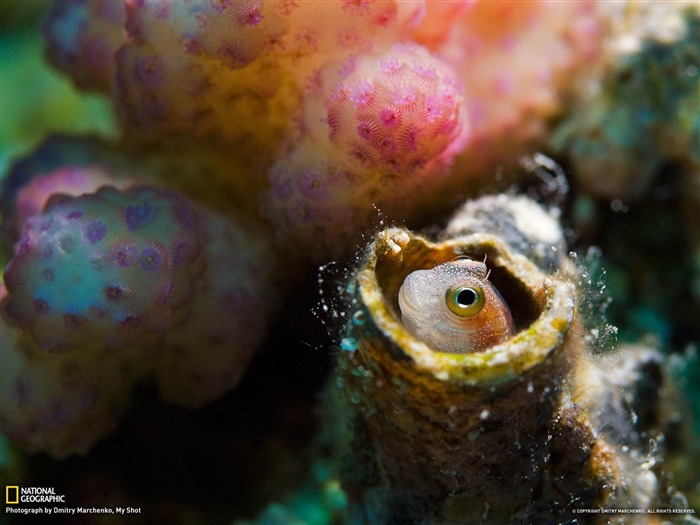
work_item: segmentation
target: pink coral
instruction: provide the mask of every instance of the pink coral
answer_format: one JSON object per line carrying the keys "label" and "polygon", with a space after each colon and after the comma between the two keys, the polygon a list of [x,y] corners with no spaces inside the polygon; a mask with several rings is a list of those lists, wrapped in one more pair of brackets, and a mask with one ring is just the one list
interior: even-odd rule
{"label": "pink coral", "polygon": [[330,88],[325,100],[329,137],[332,143],[366,168],[405,173],[425,167],[456,141],[463,144],[466,126],[459,85],[451,68],[419,46],[401,45],[387,53],[353,56],[338,68],[334,67],[322,76]]}
{"label": "pink coral", "polygon": [[[79,35],[101,33],[100,1],[89,7],[77,2],[71,8],[55,9],[50,15],[46,33],[54,49],[49,54],[71,55],[73,61],[55,60],[56,65],[70,74],[83,86],[91,81],[112,90],[118,112],[126,128],[142,142],[168,143],[175,139],[184,143],[201,142],[218,146],[236,145],[239,152],[256,157],[264,150],[269,157],[288,130],[290,121],[300,109],[301,89],[310,73],[337,54],[338,49],[366,50],[383,42],[396,41],[406,29],[417,22],[420,4],[397,2],[337,2],[309,3],[284,0],[247,0],[242,2],[202,0],[184,2],[117,0],[109,2],[111,9],[122,13],[122,20],[114,22],[105,35],[118,35],[103,62],[104,74],[86,67],[80,69],[88,43]],[[314,23],[319,19],[325,22],[321,25]]]}
{"label": "pink coral", "polygon": [[285,243],[319,260],[329,256],[340,256],[358,241],[363,230],[371,226],[377,214],[376,207],[389,215],[395,215],[401,207],[405,218],[412,218],[423,211],[417,200],[428,190],[440,185],[454,157],[469,139],[469,127],[455,71],[449,64],[417,45],[398,45],[387,51],[354,55],[344,61],[330,63],[318,73],[316,82],[308,88],[315,93],[305,99],[299,143],[273,166],[269,173],[271,188],[266,205],[267,212]]}
{"label": "pink coral", "polygon": [[170,47],[172,51],[217,59],[230,68],[241,68],[253,61],[263,52],[273,48],[276,41],[286,30],[284,18],[264,0],[248,0],[240,1],[220,0],[185,2],[174,2],[163,0],[145,2],[126,0],[127,14],[126,27],[132,39],[138,44],[149,43]]}
{"label": "pink coral", "polygon": [[51,196],[55,194],[62,194],[74,196],[93,192],[103,186],[108,185],[119,188],[125,188],[135,183],[135,181],[124,177],[117,177],[113,174],[106,172],[98,167],[67,167],[44,174],[35,176],[31,181],[19,190],[16,196],[16,211],[13,218],[13,233],[19,234],[19,228],[31,217],[40,213]]}
{"label": "pink coral", "polygon": [[[550,119],[559,112],[566,92],[578,79],[572,72],[590,64],[597,54],[601,23],[593,0],[570,2],[503,2],[472,0],[445,3],[356,0],[332,2],[297,2],[289,0],[203,1],[125,0],[127,37],[116,54],[112,93],[129,141],[141,149],[146,144],[207,148],[229,156],[236,167],[216,174],[236,188],[249,186],[252,200],[259,200],[287,245],[318,259],[347,254],[379,208],[392,219],[411,221],[444,207],[443,196],[464,193],[476,178],[490,176],[496,164],[512,163],[541,139]],[[267,175],[269,194],[260,196],[261,181]],[[299,188],[287,198],[279,197],[289,188]],[[330,251],[313,246],[320,243],[334,248]]]}
{"label": "pink coral", "polygon": [[453,64],[462,64],[464,92],[475,134],[481,141],[493,140],[504,134],[512,135],[517,134],[520,141],[527,141],[542,134],[545,119],[561,109],[562,91],[577,80],[572,71],[592,62],[599,44],[601,26],[594,2],[586,0],[578,2],[549,2],[538,0],[526,2],[497,2],[480,0],[455,21],[447,37],[435,49]]}

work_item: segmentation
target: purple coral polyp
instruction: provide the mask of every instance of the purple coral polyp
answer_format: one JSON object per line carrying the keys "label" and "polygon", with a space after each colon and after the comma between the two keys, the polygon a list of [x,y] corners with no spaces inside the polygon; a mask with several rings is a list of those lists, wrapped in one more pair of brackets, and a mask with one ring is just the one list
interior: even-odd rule
{"label": "purple coral polyp", "polygon": [[152,222],[155,218],[155,211],[149,202],[145,202],[140,205],[135,206],[129,205],[126,209],[126,221],[128,228],[132,232]]}
{"label": "purple coral polyp", "polygon": [[164,80],[164,71],[159,57],[155,56],[147,56],[145,57],[141,57],[136,61],[135,68],[136,76],[146,85],[155,85]]}
{"label": "purple coral polyp", "polygon": [[163,258],[157,249],[153,248],[146,248],[141,252],[140,259],[140,264],[142,269],[147,272],[151,272],[156,271],[160,269],[162,264]]}
{"label": "purple coral polyp", "polygon": [[263,15],[260,10],[260,2],[250,2],[249,5],[244,5],[240,11],[236,16],[236,20],[242,25],[253,26],[257,26],[263,19]]}
{"label": "purple coral polyp", "polygon": [[94,244],[100,241],[104,238],[106,229],[105,225],[101,222],[97,221],[99,222],[94,222],[89,225],[86,230],[86,234],[89,241]]}
{"label": "purple coral polyp", "polygon": [[42,315],[49,313],[50,309],[50,308],[47,302],[43,299],[36,299],[33,304],[34,306],[34,310],[37,314]]}
{"label": "purple coral polyp", "polygon": [[114,255],[114,259],[120,267],[129,267],[136,261],[137,257],[137,250],[135,246],[130,244],[118,247]]}

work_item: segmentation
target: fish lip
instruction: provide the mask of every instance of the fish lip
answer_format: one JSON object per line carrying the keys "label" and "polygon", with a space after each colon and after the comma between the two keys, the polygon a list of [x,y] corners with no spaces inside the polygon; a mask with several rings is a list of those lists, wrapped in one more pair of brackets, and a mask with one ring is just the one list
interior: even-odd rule
{"label": "fish lip", "polygon": [[403,317],[407,312],[411,314],[415,314],[419,313],[420,309],[420,305],[414,302],[409,296],[406,292],[403,283],[399,289],[398,300],[400,311]]}

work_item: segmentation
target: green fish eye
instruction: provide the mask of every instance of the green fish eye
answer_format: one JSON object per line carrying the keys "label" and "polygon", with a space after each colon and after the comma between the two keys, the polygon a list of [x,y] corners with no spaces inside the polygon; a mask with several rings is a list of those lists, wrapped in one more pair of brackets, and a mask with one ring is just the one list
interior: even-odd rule
{"label": "green fish eye", "polygon": [[446,296],[447,307],[454,313],[461,317],[470,317],[475,315],[481,311],[485,304],[485,295],[480,287],[456,287],[448,289]]}

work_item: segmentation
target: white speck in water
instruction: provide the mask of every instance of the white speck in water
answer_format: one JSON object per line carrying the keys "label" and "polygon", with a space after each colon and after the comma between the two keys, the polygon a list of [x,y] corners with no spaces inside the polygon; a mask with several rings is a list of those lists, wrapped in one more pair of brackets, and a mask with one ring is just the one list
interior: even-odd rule
{"label": "white speck in water", "polygon": [[632,411],[632,415],[631,413],[632,419],[632,423],[636,425],[638,422],[638,416],[635,411]]}
{"label": "white speck in water", "polygon": [[486,421],[488,418],[490,414],[489,410],[485,409],[480,413],[480,418],[482,421]]}
{"label": "white speck in water", "polygon": [[531,394],[534,392],[534,386],[532,382],[530,382],[528,383],[527,392]]}
{"label": "white speck in water", "polygon": [[547,396],[552,390],[552,389],[547,386],[542,390],[542,394],[540,397],[540,403],[544,402],[544,401]]}

